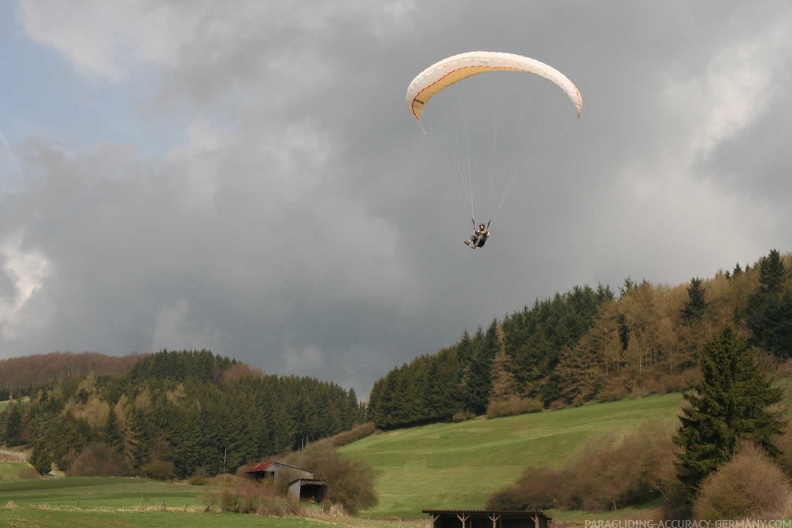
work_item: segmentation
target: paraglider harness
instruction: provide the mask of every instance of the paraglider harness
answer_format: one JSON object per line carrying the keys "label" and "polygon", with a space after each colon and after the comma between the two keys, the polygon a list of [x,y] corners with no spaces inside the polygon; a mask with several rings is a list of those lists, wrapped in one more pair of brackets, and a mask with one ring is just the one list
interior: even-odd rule
{"label": "paraglider harness", "polygon": [[[489,220],[485,227],[482,231],[479,226],[476,225],[475,220],[471,218],[474,228],[474,232],[470,239],[470,244],[471,248],[480,248],[484,246],[489,236],[489,227],[492,220]],[[485,224],[481,224],[482,226]]]}

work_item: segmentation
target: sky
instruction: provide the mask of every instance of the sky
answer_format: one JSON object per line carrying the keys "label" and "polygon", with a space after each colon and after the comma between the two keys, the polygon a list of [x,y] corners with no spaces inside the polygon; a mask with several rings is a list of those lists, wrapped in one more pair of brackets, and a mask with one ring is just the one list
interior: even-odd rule
{"label": "sky", "polygon": [[[272,374],[310,376],[340,384],[365,398],[375,381],[403,363],[457,342],[461,335],[577,285],[608,285],[616,292],[626,277],[672,286],[755,261],[773,249],[792,252],[792,157],[788,129],[792,114],[792,7],[787,0],[552,1],[380,0],[190,1],[8,0],[0,8],[0,359],[59,351],[117,354],[205,348]],[[404,101],[407,86],[423,69],[452,54],[480,50],[517,53],[551,64],[574,82],[583,96],[582,117],[550,82],[525,74],[486,74],[456,85],[432,99],[418,124]],[[455,163],[471,160],[477,221],[496,215],[487,247],[473,251],[461,243],[471,232],[471,211],[455,184]],[[442,125],[470,139],[459,153],[442,133]]]}

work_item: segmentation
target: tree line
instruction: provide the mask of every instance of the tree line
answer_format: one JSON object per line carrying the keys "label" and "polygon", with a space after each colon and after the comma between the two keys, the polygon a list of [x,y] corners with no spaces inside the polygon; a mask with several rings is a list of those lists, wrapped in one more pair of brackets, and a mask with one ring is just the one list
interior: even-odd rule
{"label": "tree line", "polygon": [[466,330],[457,343],[399,366],[374,383],[368,403],[368,415],[379,427],[390,428],[484,414],[499,416],[633,396],[682,390],[691,387],[699,373],[698,356],[708,339],[728,323],[747,336],[749,347],[781,361],[792,357],[792,280],[788,258],[773,250],[752,266],[739,265],[708,280],[694,277],[689,283],[671,287],[626,279],[617,294],[608,287],[579,286],[547,299],[535,301],[533,305],[477,330],[472,336]]}
{"label": "tree line", "polygon": [[209,475],[233,471],[241,465],[285,452],[317,439],[328,437],[351,428],[364,419],[364,408],[358,401],[354,390],[346,390],[335,384],[304,377],[264,375],[241,363],[203,351],[164,351],[140,358],[127,374],[119,375],[87,375],[50,382],[39,388],[28,403],[12,403],[0,416],[0,439],[8,446],[23,445],[32,446],[31,464],[41,473],[47,473],[54,462],[65,471],[86,447],[100,443],[121,456],[126,473],[134,474],[151,465],[164,464],[173,477],[184,478],[199,472]]}

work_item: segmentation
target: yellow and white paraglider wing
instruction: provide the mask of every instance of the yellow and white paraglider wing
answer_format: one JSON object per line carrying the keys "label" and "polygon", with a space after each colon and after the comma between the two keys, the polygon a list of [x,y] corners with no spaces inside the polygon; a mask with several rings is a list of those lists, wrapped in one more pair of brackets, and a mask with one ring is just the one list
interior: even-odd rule
{"label": "yellow and white paraglider wing", "polygon": [[477,74],[494,71],[511,71],[537,74],[551,81],[562,88],[574,105],[579,118],[582,111],[582,97],[578,89],[564,74],[552,67],[537,60],[519,55],[507,53],[478,51],[458,54],[439,61],[421,72],[409,85],[406,98],[408,108],[414,117],[419,120],[426,104],[434,95],[455,83]]}

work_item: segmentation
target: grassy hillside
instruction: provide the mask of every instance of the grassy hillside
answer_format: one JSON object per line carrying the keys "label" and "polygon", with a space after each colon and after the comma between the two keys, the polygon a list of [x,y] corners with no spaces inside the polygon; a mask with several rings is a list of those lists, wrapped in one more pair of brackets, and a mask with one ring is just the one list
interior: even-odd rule
{"label": "grassy hillside", "polygon": [[179,528],[185,526],[193,528],[320,528],[330,524],[352,528],[393,528],[398,525],[392,522],[318,515],[317,519],[291,517],[283,518],[228,513],[222,514],[204,512],[204,496],[212,488],[129,478],[55,478],[19,480],[12,482],[0,482],[0,526],[55,528],[75,526],[89,526],[95,528],[116,528],[121,526],[132,528]]}
{"label": "grassy hillside", "polygon": [[[20,480],[19,475],[24,469],[32,467],[26,462],[0,462],[0,483],[12,481]],[[1,501],[0,506],[2,506]]]}
{"label": "grassy hillside", "polygon": [[4,501],[12,501],[16,506],[35,505],[60,506],[91,508],[129,508],[152,509],[161,508],[164,502],[166,507],[195,509],[204,507],[203,496],[207,489],[202,487],[174,484],[143,479],[129,478],[69,477],[71,478],[26,479],[0,483],[0,494]]}
{"label": "grassy hillside", "polygon": [[590,436],[633,427],[645,420],[674,419],[682,400],[678,393],[609,403],[592,404],[574,408],[489,420],[482,419],[452,424],[438,424],[417,428],[393,431],[366,438],[343,448],[346,455],[369,462],[376,471],[376,485],[380,498],[380,505],[364,514],[382,516],[420,517],[423,508],[482,508],[491,493],[515,480],[526,466],[546,464],[559,465]]}
{"label": "grassy hillside", "polygon": [[0,526],[16,527],[55,528],[71,527],[112,528],[122,527],[131,528],[181,528],[185,526],[192,528],[323,528],[328,524],[299,518],[281,518],[263,517],[254,515],[159,511],[101,511],[57,510],[42,508],[16,508],[0,507]]}

